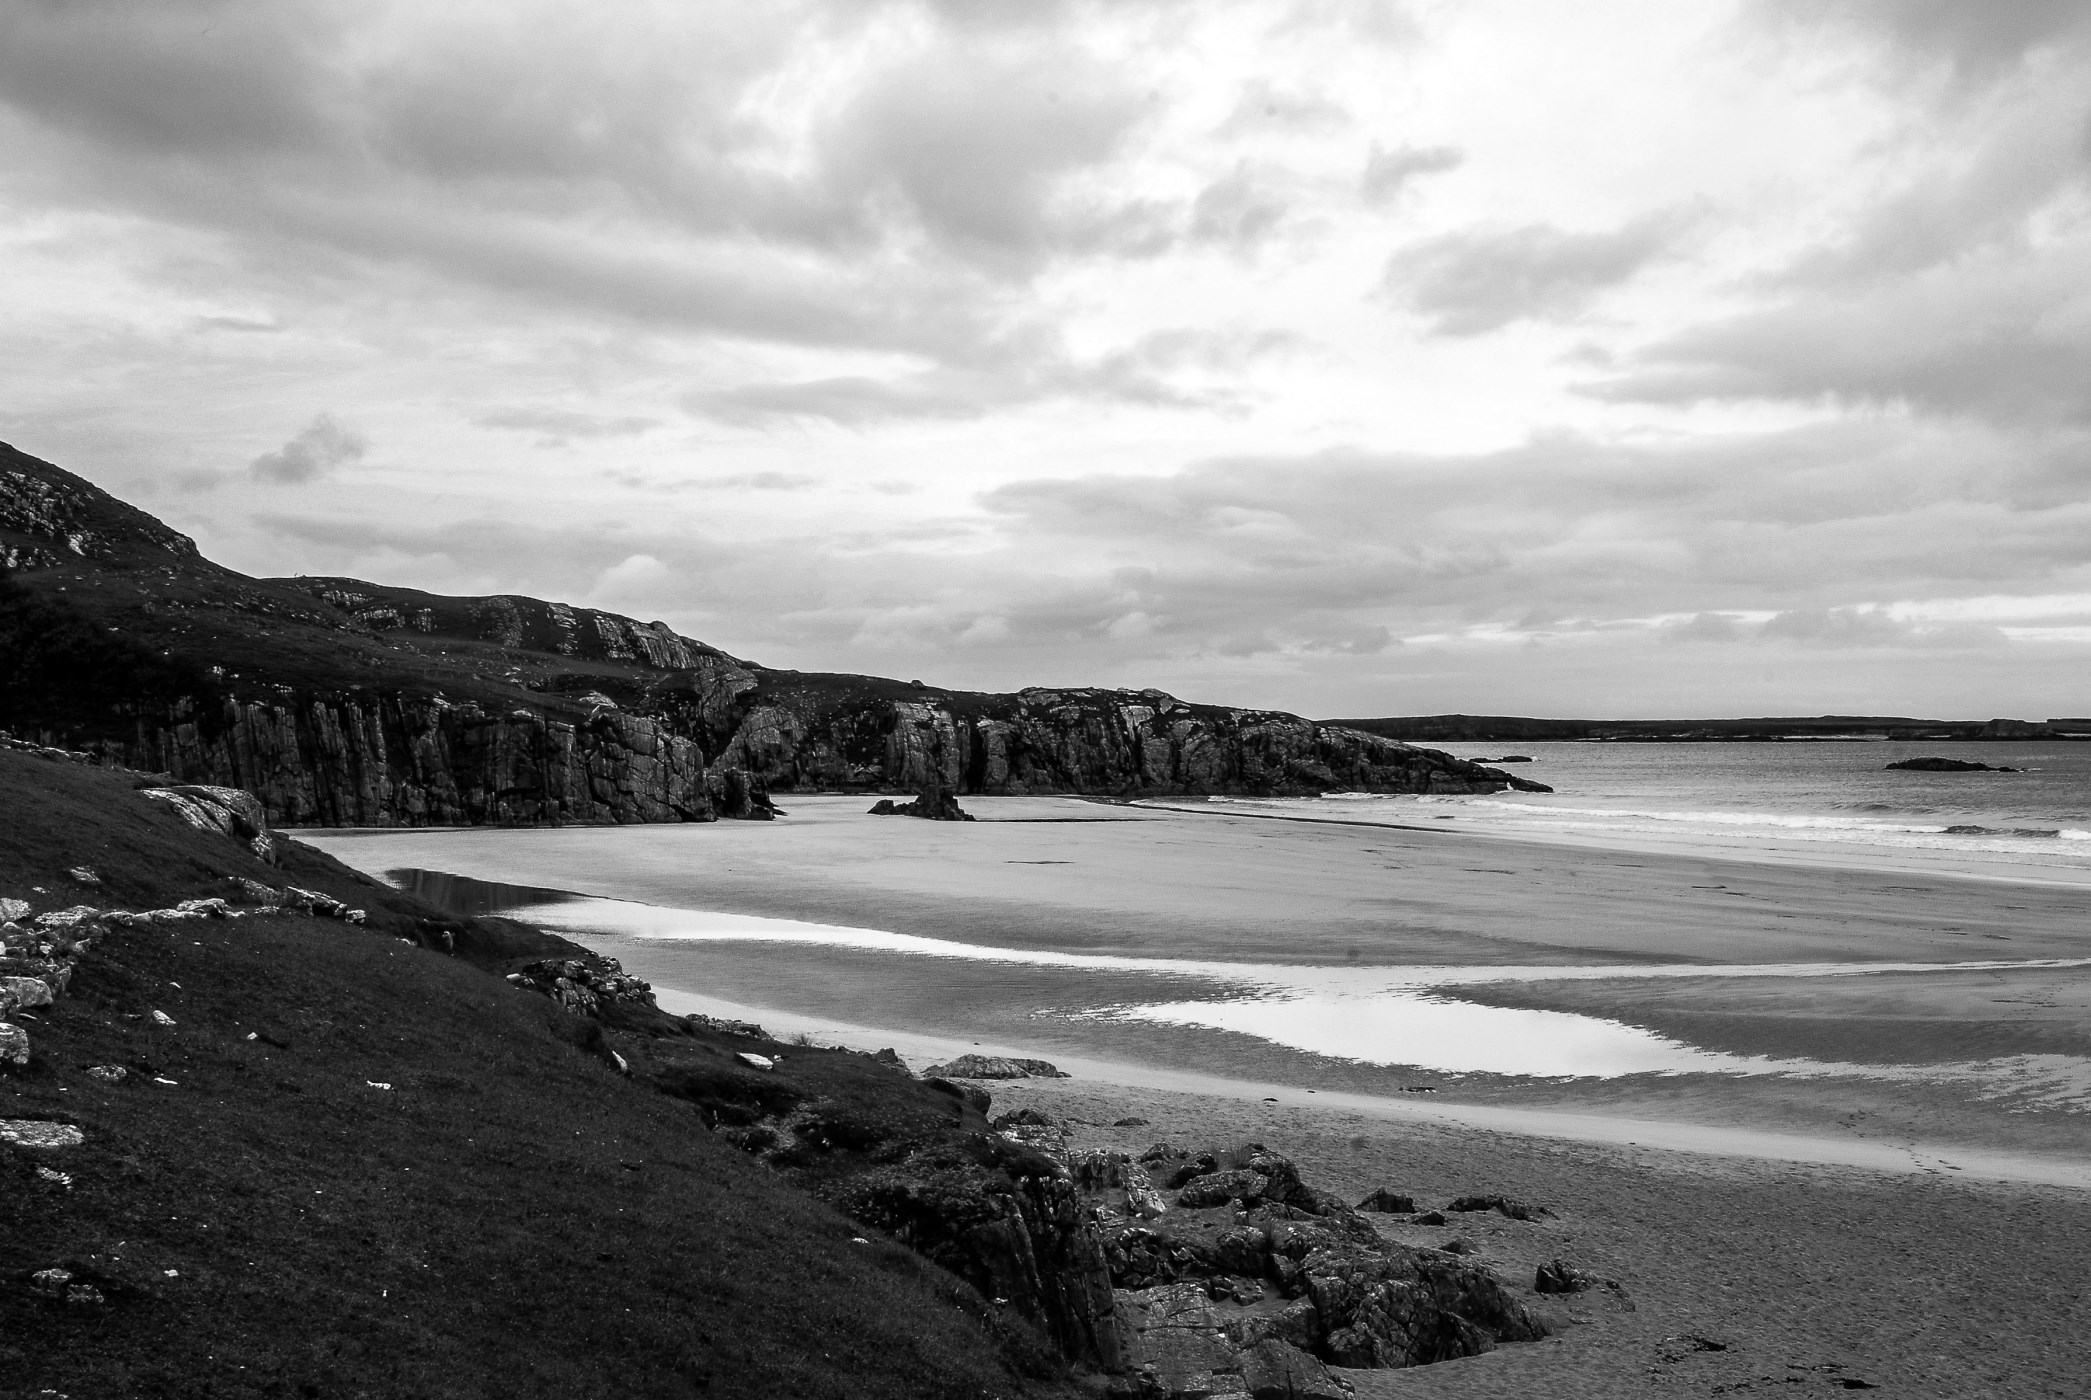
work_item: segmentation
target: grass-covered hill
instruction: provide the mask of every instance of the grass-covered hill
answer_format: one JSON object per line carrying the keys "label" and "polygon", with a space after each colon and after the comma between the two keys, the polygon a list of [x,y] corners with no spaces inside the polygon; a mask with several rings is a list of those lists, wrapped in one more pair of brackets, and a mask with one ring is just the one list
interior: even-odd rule
{"label": "grass-covered hill", "polygon": [[[238,879],[329,894],[368,913],[364,926],[290,913],[107,928],[52,1005],[9,1013],[31,1038],[30,1063],[0,1071],[0,1118],[77,1125],[81,1145],[56,1150],[0,1145],[0,1386],[6,1395],[281,1397],[1011,1396],[1075,1394],[1063,1365],[1031,1328],[1001,1315],[961,1280],[814,1199],[709,1130],[704,1087],[732,1082],[732,1039],[694,1035],[641,1005],[605,1026],[502,980],[505,969],[575,951],[561,940],[505,921],[450,919],[289,841],[278,867],[139,794],[137,776],[0,750],[0,895],[44,912],[80,904],[140,911],[235,890]],[[973,1111],[858,1054],[791,1048],[798,1093],[870,1091],[883,1110],[973,1120]],[[627,1078],[609,1056],[614,1042],[654,1068]],[[661,1066],[683,1065],[687,1094],[663,1092]],[[53,1268],[94,1297],[50,1291]],[[119,1083],[88,1073],[99,1065],[126,1069]]]}
{"label": "grass-covered hill", "polygon": [[450,597],[348,578],[253,579],[203,559],[190,539],[61,468],[0,443],[0,653],[17,660],[0,678],[0,728],[102,753],[129,766],[253,790],[277,820],[301,825],[684,820],[768,814],[768,791],[945,789],[986,793],[1312,793],[1333,790],[1473,792],[1536,784],[1349,728],[1275,712],[1191,703],[1161,692],[1068,687],[989,695],[870,676],[778,670],[735,657],[652,622],[520,596]]}

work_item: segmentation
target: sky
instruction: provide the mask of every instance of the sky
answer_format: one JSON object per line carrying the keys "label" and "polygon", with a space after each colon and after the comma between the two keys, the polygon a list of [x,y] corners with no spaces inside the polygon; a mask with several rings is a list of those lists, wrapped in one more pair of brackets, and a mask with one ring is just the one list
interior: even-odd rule
{"label": "sky", "polygon": [[524,593],[629,613],[770,666],[876,673],[965,688],[1106,684],[1329,717],[1451,712],[1626,717],[1847,713],[2030,717],[2091,715],[2091,7],[2078,0],[1277,0],[1210,5],[1156,0],[780,0],[772,5],[336,0],[8,0],[0,12],[0,433],[188,531],[213,559],[254,574],[344,574],[449,593]]}

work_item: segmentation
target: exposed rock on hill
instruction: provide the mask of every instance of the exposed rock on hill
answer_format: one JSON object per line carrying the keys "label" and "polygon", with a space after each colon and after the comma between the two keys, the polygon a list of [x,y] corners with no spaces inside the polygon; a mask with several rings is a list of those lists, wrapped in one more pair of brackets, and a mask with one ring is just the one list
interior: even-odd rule
{"label": "exposed rock on hill", "polygon": [[252,579],[208,562],[188,538],[57,467],[0,445],[0,550],[15,574],[0,583],[0,643],[25,661],[0,687],[0,726],[197,784],[248,789],[277,823],[386,825],[669,821],[772,816],[770,792],[912,790],[972,794],[1310,794],[1338,790],[1450,793],[1548,789],[1500,771],[1360,731],[1276,712],[1192,704],[1162,692],[1032,688],[1006,695],[963,692],[874,677],[772,670],[676,634],[667,625],[518,596],[448,597],[343,578]]}

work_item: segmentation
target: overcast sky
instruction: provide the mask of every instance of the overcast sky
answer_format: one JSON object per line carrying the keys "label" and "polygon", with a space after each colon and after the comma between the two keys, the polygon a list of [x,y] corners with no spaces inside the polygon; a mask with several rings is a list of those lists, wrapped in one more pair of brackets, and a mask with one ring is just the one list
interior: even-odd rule
{"label": "overcast sky", "polygon": [[2091,715],[2091,5],[2079,0],[1405,0],[1399,3],[531,3],[11,0],[0,8],[0,435],[162,515],[224,563],[255,573],[343,573],[445,592],[527,592],[637,614],[769,665],[876,672],[960,686],[1115,684],[1330,716],[1450,711],[1621,716],[1850,712]]}

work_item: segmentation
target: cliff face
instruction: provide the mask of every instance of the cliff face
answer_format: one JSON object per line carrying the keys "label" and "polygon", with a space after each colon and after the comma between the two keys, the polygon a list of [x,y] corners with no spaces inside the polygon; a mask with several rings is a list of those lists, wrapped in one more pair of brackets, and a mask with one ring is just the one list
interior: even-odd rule
{"label": "cliff face", "polygon": [[[204,560],[186,537],[63,470],[0,445],[0,549],[13,572],[0,599],[0,649],[39,657],[34,687],[0,688],[0,725],[192,782],[245,788],[260,795],[273,822],[296,825],[408,825],[656,822],[770,816],[769,792],[946,789],[962,794],[1303,795],[1335,790],[1462,793],[1541,785],[1342,725],[1317,724],[1289,714],[1195,705],[1156,690],[1032,689],[1006,695],[952,691],[872,677],[779,671],[742,660],[655,623],[520,596],[449,597],[343,578],[251,579]],[[125,687],[125,677],[145,661],[187,681]]]}

